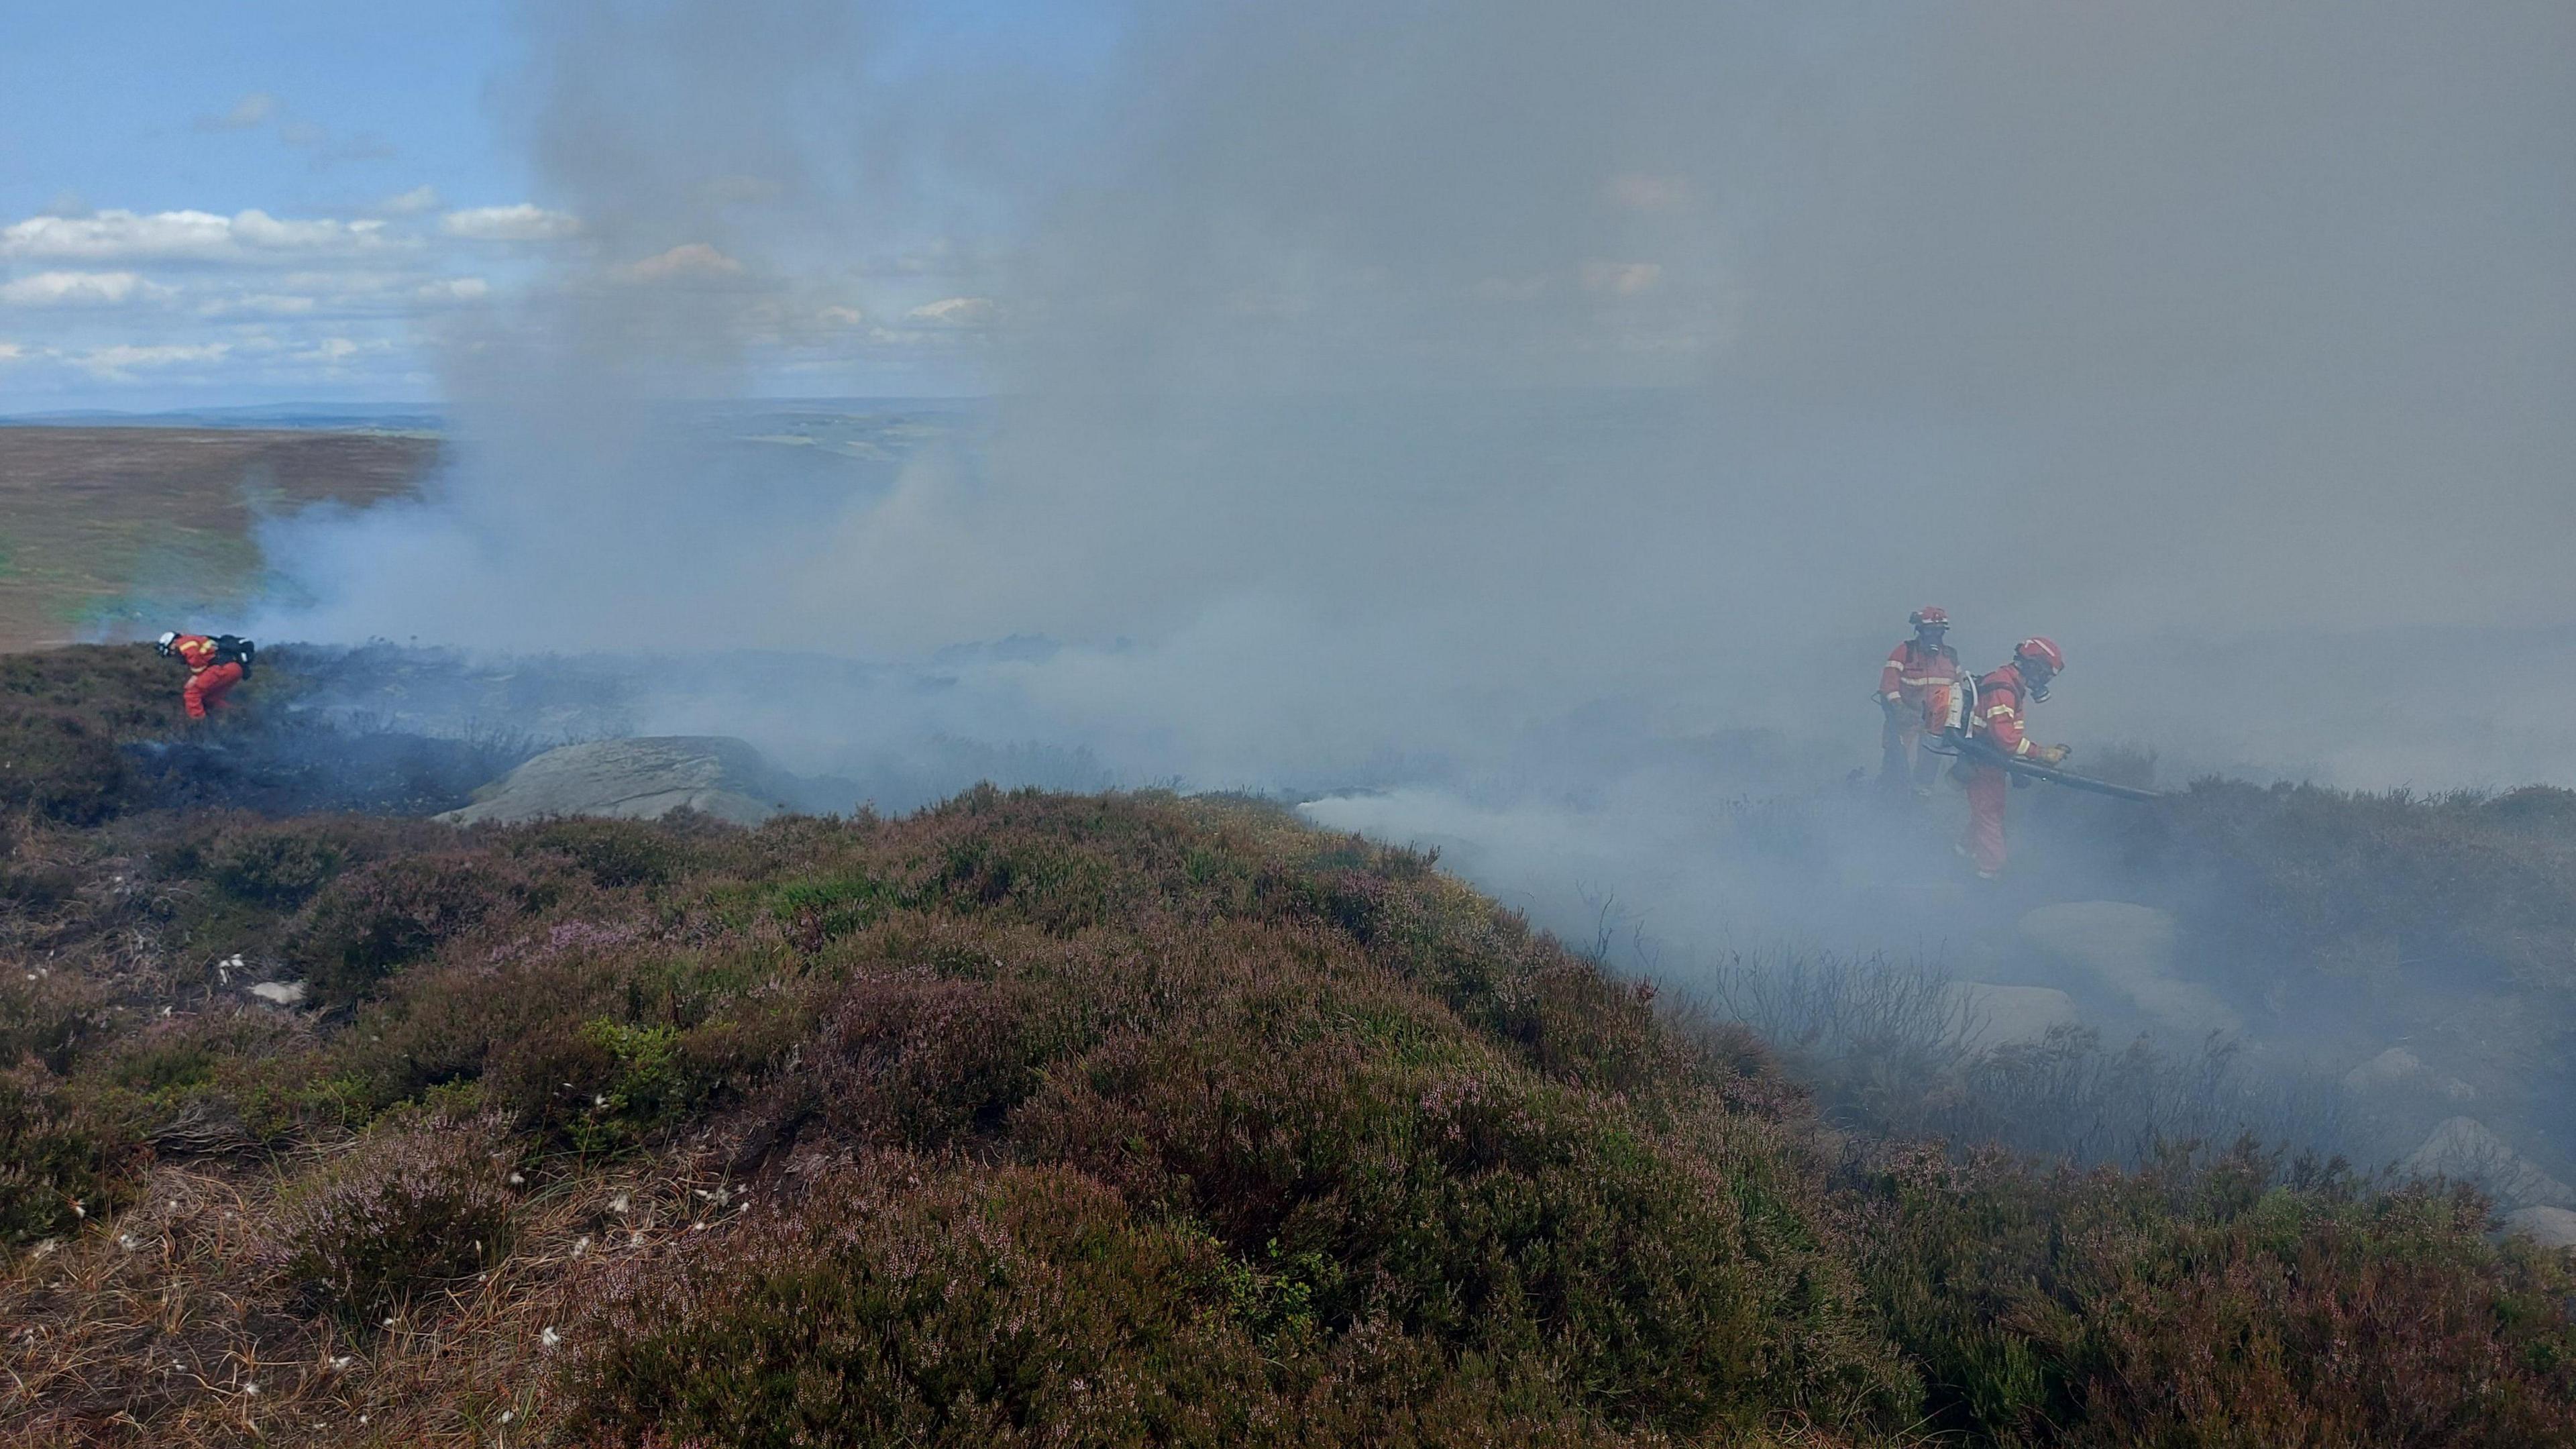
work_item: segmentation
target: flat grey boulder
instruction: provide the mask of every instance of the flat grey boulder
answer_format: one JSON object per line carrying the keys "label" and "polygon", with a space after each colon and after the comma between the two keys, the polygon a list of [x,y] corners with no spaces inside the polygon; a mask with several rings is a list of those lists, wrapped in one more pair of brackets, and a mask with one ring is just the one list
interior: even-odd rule
{"label": "flat grey boulder", "polygon": [[2520,1157],[2503,1139],[2477,1120],[2463,1116],[2441,1122],[2418,1149],[2399,1164],[2400,1171],[2413,1176],[2435,1177],[2476,1184],[2502,1206],[2576,1208],[2576,1191]]}
{"label": "flat grey boulder", "polygon": [[726,737],[641,737],[590,742],[560,747],[526,761],[506,777],[475,792],[474,803],[435,818],[452,824],[513,823],[578,816],[654,820],[684,808],[737,824],[752,825],[789,810],[773,768],[749,743]]}
{"label": "flat grey boulder", "polygon": [[2507,1235],[2523,1237],[2544,1248],[2576,1248],[2576,1211],[2558,1207],[2535,1206],[2520,1209],[2506,1215],[2503,1226]]}
{"label": "flat grey boulder", "polygon": [[2349,1092],[2366,1093],[2414,1082],[2426,1074],[2423,1063],[2407,1048],[2399,1046],[2390,1048],[2346,1073],[2342,1083]]}
{"label": "flat grey boulder", "polygon": [[2055,904],[2028,911],[2019,922],[2020,935],[2033,947],[2093,977],[2104,988],[2128,1000],[2140,1014],[2161,1025],[2191,1035],[2241,1032],[2243,1020],[2208,987],[2180,978],[2175,969],[2176,927],[2170,912],[2131,903],[2100,901]]}
{"label": "flat grey boulder", "polygon": [[1974,1050],[1990,1050],[2042,1042],[2052,1030],[2081,1025],[2075,1002],[2064,991],[2046,987],[1999,985],[1975,982],[1954,982],[1948,988],[1948,1002],[1959,1023],[1962,1044]]}
{"label": "flat grey boulder", "polygon": [[2465,1102],[2477,1096],[2473,1086],[2456,1078],[2435,1075],[2409,1048],[2392,1047],[2346,1073],[2342,1079],[2344,1089],[2360,1097],[2403,1089],[2435,1093],[2455,1102]]}

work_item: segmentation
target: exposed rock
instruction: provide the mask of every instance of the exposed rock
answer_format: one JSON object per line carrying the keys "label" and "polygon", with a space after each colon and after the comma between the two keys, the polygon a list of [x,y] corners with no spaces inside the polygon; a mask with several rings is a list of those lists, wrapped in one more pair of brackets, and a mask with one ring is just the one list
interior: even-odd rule
{"label": "exposed rock", "polygon": [[2241,1032],[2242,1019],[2211,990],[2174,973],[2176,926],[2170,912],[2134,904],[2108,901],[2068,903],[2037,908],[2025,914],[2019,924],[2022,937],[2033,946],[2092,975],[2105,988],[2127,999],[2141,1014],[2173,1030],[2194,1035]]}
{"label": "exposed rock", "polygon": [[648,737],[589,742],[558,748],[527,761],[503,779],[476,792],[475,803],[435,818],[459,825],[489,821],[509,823],[574,816],[655,819],[684,808],[738,824],[755,824],[788,810],[776,773],[753,747],[740,740],[721,737]]}
{"label": "exposed rock", "polygon": [[2342,1080],[2345,1090],[2359,1097],[2397,1091],[2409,1091],[2439,1097],[2454,1103],[2467,1103],[2480,1095],[2475,1086],[2454,1076],[2437,1074],[2408,1048],[2393,1047],[2346,1073]]}
{"label": "exposed rock", "polygon": [[2576,1248],[2576,1212],[2562,1207],[2534,1206],[2517,1210],[2504,1217],[2505,1230],[2508,1235],[2523,1237],[2545,1248]]}
{"label": "exposed rock", "polygon": [[1950,1003],[1962,1024],[1963,1042],[1971,1048],[1987,1050],[2042,1041],[2052,1029],[2081,1025],[2075,1002],[2062,990],[2046,987],[1999,985],[1976,982],[1957,982],[1949,985]]}
{"label": "exposed rock", "polygon": [[2476,1184],[2500,1204],[2509,1207],[2576,1207],[2576,1191],[2520,1157],[2501,1137],[2475,1119],[2455,1116],[2441,1123],[2418,1149],[2400,1164],[2400,1171],[2414,1176],[2437,1177]]}
{"label": "exposed rock", "polygon": [[2410,1082],[2425,1075],[2423,1064],[2411,1051],[2402,1047],[2392,1047],[2346,1073],[2342,1081],[2346,1089],[2358,1095]]}
{"label": "exposed rock", "polygon": [[247,988],[248,994],[263,1001],[282,1007],[292,1007],[301,1003],[308,992],[303,982],[283,981],[266,981],[254,984]]}

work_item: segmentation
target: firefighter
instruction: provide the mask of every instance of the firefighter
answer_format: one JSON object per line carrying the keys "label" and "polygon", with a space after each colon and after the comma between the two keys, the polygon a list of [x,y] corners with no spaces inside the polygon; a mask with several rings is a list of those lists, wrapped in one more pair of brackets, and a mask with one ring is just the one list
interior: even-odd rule
{"label": "firefighter", "polygon": [[[2062,652],[2051,639],[2035,636],[2020,642],[2011,661],[1977,681],[1969,732],[2001,753],[2051,767],[2062,762],[2070,752],[2065,744],[2039,746],[2024,732],[2029,705],[2047,698],[2049,682],[2065,667]],[[1966,787],[1970,808],[1968,834],[1960,845],[1981,878],[1995,879],[2006,863],[2005,816],[2011,777],[1997,765],[1965,762],[1968,773]]]}
{"label": "firefighter", "polygon": [[1896,646],[1883,666],[1876,697],[1884,712],[1881,787],[1885,794],[1899,795],[1910,785],[1918,795],[1928,795],[1939,770],[1939,759],[1919,746],[1925,734],[1936,736],[1962,722],[1953,716],[1960,700],[1963,675],[1957,651],[1946,644],[1947,614],[1940,606],[1926,606],[1908,617],[1916,635]]}
{"label": "firefighter", "polygon": [[163,632],[155,643],[158,655],[179,658],[191,671],[183,690],[183,701],[189,720],[204,720],[210,711],[223,709],[225,693],[245,677],[254,647],[249,642],[227,635],[214,637]]}

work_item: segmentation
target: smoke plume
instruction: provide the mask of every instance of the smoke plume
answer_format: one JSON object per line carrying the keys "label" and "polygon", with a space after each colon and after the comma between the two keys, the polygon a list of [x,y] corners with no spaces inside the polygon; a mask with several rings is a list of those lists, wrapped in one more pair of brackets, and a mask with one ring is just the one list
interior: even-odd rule
{"label": "smoke plume", "polygon": [[[2171,756],[2458,781],[2503,768],[2558,774],[2570,652],[2548,631],[2485,650],[2473,667],[2538,692],[2525,737],[2397,750],[2405,671],[2357,636],[2421,625],[2436,656],[2498,626],[2560,627],[2576,358],[2576,155],[2563,143],[2576,17],[2549,4],[1966,5],[1899,16],[1864,6],[1261,3],[1210,8],[1139,0],[1007,27],[915,5],[540,5],[520,121],[556,204],[583,218],[585,256],[503,324],[447,339],[458,461],[430,501],[277,539],[302,601],[272,628],[506,649],[785,650],[900,661],[1019,634],[1064,646],[978,672],[1017,727],[1091,743],[1130,774],[1246,783],[1359,775],[1397,756],[1501,767],[1530,733],[1616,700],[1664,736],[1764,726],[1866,752],[1868,663],[1914,604],[1944,601],[1981,668],[2038,630],[2070,647],[2061,733],[2145,735]],[[917,458],[889,491],[804,486],[708,443],[679,404],[792,385],[799,326],[825,304],[893,295],[906,258],[949,270],[979,327],[946,358],[1001,398],[988,432]],[[2318,651],[2357,668],[2317,679]]]}

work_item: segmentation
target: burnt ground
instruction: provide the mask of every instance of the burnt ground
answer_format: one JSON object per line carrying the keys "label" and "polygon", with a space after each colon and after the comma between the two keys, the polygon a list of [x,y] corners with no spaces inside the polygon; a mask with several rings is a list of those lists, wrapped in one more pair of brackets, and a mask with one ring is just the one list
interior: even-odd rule
{"label": "burnt ground", "polygon": [[147,627],[146,613],[219,607],[240,600],[257,579],[261,563],[250,533],[257,518],[328,501],[363,506],[413,491],[436,463],[441,447],[435,438],[412,434],[107,426],[0,426],[0,653]]}

